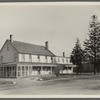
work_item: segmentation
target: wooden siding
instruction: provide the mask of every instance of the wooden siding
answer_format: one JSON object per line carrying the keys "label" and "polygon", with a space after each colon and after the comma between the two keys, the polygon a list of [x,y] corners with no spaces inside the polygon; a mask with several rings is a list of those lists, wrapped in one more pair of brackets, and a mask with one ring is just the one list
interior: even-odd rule
{"label": "wooden siding", "polygon": [[[18,53],[10,43],[6,41],[6,42],[3,47],[0,53],[0,64],[3,63],[13,62],[17,62],[18,60]],[[1,60],[1,55],[3,58]]]}

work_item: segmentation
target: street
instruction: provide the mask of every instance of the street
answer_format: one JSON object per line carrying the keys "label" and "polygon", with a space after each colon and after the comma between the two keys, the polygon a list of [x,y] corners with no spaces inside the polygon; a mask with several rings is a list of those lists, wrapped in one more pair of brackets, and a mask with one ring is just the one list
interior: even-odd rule
{"label": "street", "polygon": [[4,84],[0,85],[0,94],[5,95],[99,95],[100,93],[100,76],[91,78],[77,79],[67,79],[67,78],[55,80],[41,81],[35,81],[29,78],[19,79],[9,79],[7,80],[17,81],[17,83],[15,84]]}

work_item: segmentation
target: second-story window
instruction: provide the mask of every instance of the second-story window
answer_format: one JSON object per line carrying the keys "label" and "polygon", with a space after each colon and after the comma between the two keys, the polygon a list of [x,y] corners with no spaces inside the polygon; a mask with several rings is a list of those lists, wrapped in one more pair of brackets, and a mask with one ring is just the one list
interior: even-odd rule
{"label": "second-story window", "polygon": [[45,56],[45,59],[47,63],[48,61],[47,56]]}
{"label": "second-story window", "polygon": [[26,55],[22,54],[22,60],[25,61],[25,56]]}
{"label": "second-story window", "polygon": [[45,56],[46,61],[47,60],[47,56]]}
{"label": "second-story window", "polygon": [[15,53],[14,56],[14,61],[17,61],[17,53]]}
{"label": "second-story window", "polygon": [[66,59],[67,64],[68,62],[68,60]]}
{"label": "second-story window", "polygon": [[53,57],[51,57],[51,62],[53,62]]}
{"label": "second-story window", "polygon": [[40,56],[38,54],[37,58],[40,59]]}
{"label": "second-story window", "polygon": [[60,59],[58,57],[58,62],[60,62]]}
{"label": "second-story window", "polygon": [[40,56],[39,55],[37,56],[38,62],[40,62]]}
{"label": "second-story window", "polygon": [[32,61],[32,57],[33,56],[29,55],[29,61]]}
{"label": "second-story window", "polygon": [[7,44],[7,51],[9,51],[9,44]]}
{"label": "second-story window", "polygon": [[63,64],[64,63],[64,59],[62,59]]}
{"label": "second-story window", "polygon": [[1,63],[3,60],[3,56],[1,56]]}

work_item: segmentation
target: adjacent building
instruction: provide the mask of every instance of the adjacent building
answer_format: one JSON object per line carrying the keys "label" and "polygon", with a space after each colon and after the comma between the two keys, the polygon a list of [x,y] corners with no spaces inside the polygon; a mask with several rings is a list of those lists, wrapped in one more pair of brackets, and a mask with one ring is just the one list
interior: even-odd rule
{"label": "adjacent building", "polygon": [[54,54],[49,50],[48,46],[48,42],[45,42],[45,46],[36,45],[22,42],[16,41],[14,41],[12,35],[10,35],[10,39],[7,39],[4,44],[2,48],[1,47],[0,56],[0,77],[25,77],[39,75],[55,74],[56,67],[57,68],[61,68],[60,73],[73,73],[73,67],[76,67],[70,63],[70,59],[66,57],[65,56],[64,51],[62,57],[59,57]]}

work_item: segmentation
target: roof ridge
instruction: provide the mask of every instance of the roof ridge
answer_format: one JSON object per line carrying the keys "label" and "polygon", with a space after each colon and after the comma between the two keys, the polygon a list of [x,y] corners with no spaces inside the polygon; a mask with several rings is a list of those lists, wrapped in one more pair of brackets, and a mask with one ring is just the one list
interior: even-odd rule
{"label": "roof ridge", "polygon": [[42,46],[45,47],[43,45],[39,45],[30,43],[20,41],[12,40],[15,42],[23,43],[33,45],[38,46]]}

